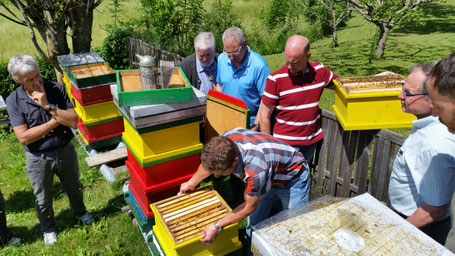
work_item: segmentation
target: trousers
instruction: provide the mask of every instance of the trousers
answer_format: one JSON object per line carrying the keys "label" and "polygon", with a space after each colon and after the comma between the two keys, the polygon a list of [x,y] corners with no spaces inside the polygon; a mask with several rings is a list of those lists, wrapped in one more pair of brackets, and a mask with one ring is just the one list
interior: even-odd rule
{"label": "trousers", "polygon": [[86,210],[83,200],[83,188],[79,178],[79,170],[76,152],[72,143],[70,142],[57,150],[42,152],[26,152],[26,172],[29,180],[33,188],[33,192],[36,199],[35,201],[36,209],[42,232],[54,232],[56,224],[54,219],[53,202],[52,194],[54,174],[57,175],[65,193],[67,194],[73,214],[79,217],[85,214]]}

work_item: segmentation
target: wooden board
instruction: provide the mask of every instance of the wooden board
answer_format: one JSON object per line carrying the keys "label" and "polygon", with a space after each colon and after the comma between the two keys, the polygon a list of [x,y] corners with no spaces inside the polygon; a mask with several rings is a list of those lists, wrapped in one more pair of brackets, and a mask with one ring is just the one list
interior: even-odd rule
{"label": "wooden board", "polygon": [[[121,85],[123,89],[123,91],[136,91],[143,90],[141,82],[140,71],[138,70],[131,70],[129,71],[122,71],[121,81]],[[174,69],[169,84],[169,88],[174,88],[185,87],[183,75],[179,72],[178,73],[178,69]],[[162,85],[158,84],[159,85],[153,85],[152,89],[161,89]]]}
{"label": "wooden board", "polygon": [[111,162],[127,158],[127,150],[126,146],[121,148],[115,149],[107,152],[98,154],[99,155],[92,156],[85,158],[86,161],[89,167],[93,167]]}
{"label": "wooden board", "polygon": [[80,79],[90,77],[103,75],[108,74],[114,74],[115,72],[107,66],[105,65],[87,65],[87,66],[71,69],[72,72],[74,76],[78,79]]}
{"label": "wooden board", "polygon": [[249,122],[249,112],[232,106],[226,103],[222,102],[215,101],[214,99],[208,98],[207,101],[205,125],[205,140],[209,141],[211,137],[217,136],[230,129],[239,127],[246,128]]}

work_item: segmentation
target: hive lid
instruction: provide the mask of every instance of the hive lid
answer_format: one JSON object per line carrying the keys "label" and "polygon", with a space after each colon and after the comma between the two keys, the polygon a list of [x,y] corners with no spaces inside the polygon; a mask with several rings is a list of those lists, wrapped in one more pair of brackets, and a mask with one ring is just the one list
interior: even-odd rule
{"label": "hive lid", "polygon": [[99,56],[96,52],[88,52],[84,53],[80,53],[63,55],[57,56],[58,61],[63,70],[70,67],[83,65],[99,63],[104,63],[105,61],[104,59]]}
{"label": "hive lid", "polygon": [[345,77],[334,80],[337,83],[345,90],[347,94],[352,93],[376,92],[381,91],[397,91],[402,90],[405,80],[402,76],[394,74],[396,75],[367,76],[353,77]]}

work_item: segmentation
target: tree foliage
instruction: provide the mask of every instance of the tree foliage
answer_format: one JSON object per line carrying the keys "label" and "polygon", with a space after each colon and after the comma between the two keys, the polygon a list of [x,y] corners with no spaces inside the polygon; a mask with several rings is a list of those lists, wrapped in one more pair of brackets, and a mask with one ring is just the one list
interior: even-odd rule
{"label": "tree foliage", "polygon": [[437,0],[378,0],[344,0],[350,2],[355,9],[357,11],[368,21],[376,25],[379,29],[379,37],[376,50],[376,56],[378,59],[383,57],[387,38],[389,31],[398,25],[409,22],[418,22],[422,14],[418,7],[422,4],[437,1]]}
{"label": "tree foliage", "polygon": [[[93,10],[101,4],[101,0],[43,0],[39,1],[21,0],[9,0],[10,5],[4,0],[0,4],[1,8],[0,13],[1,16],[19,25],[25,26],[29,29],[32,41],[40,56],[48,60],[57,71],[61,74],[61,70],[58,64],[57,56],[70,53],[70,49],[68,43],[68,35],[72,40],[72,48],[74,53],[85,52],[90,51],[92,38],[91,34],[93,21]],[[41,49],[37,41],[36,30],[46,45],[46,49]],[[16,15],[12,8],[17,9],[21,15]],[[69,34],[66,33],[69,28]]]}

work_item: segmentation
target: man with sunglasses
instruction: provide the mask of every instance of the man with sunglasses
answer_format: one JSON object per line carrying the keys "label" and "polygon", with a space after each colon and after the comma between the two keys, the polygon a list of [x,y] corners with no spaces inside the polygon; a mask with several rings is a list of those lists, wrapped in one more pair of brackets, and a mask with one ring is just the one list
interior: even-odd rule
{"label": "man with sunglasses", "polygon": [[429,96],[429,73],[436,63],[436,61],[412,67],[401,92],[398,96],[401,100],[403,111],[414,115],[418,118],[412,122],[414,127],[409,136],[398,151],[394,162],[389,185],[389,196],[390,202],[395,211],[408,221],[438,242],[444,244],[450,228],[450,221],[448,207],[455,188],[455,135],[450,133],[447,128],[436,117],[432,116],[432,106]]}
{"label": "man with sunglasses", "polygon": [[259,120],[256,120],[267,77],[271,74],[268,65],[262,56],[251,50],[248,46],[242,30],[237,27],[231,27],[224,32],[222,36],[224,51],[218,58],[218,68],[216,80],[217,82],[217,90],[237,98],[244,100],[250,112],[250,124],[253,128],[259,124]]}
{"label": "man with sunglasses", "polygon": [[214,35],[210,32],[201,32],[195,37],[194,42],[195,53],[188,56],[182,61],[181,66],[182,69],[192,86],[200,90],[202,93],[207,94],[210,89],[215,89],[216,83],[215,79],[217,74],[217,58],[218,54],[216,54],[215,49],[216,48]]}

